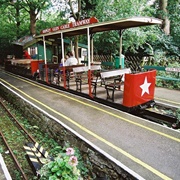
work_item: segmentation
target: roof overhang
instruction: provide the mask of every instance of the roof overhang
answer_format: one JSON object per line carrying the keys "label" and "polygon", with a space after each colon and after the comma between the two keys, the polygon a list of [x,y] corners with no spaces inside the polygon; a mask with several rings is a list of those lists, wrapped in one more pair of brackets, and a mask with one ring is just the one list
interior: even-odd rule
{"label": "roof overhang", "polygon": [[77,27],[72,28],[64,30],[53,32],[48,33],[46,34],[42,34],[35,37],[35,38],[39,38],[44,36],[46,39],[49,38],[53,39],[60,38],[60,33],[63,33],[63,37],[69,37],[78,35],[82,35],[87,34],[87,28],[89,28],[90,32],[91,33],[93,34],[94,33],[107,31],[116,30],[120,30],[137,27],[154,25],[158,25],[162,24],[162,20],[150,17],[131,17],[133,18],[128,18],[112,21],[103,22],[94,24]]}

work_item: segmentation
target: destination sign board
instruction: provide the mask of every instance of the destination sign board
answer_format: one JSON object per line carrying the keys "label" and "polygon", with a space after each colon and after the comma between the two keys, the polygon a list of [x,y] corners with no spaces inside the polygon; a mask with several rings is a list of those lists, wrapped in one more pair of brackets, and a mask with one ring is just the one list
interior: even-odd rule
{"label": "destination sign board", "polygon": [[77,27],[91,24],[96,23],[99,21],[94,17],[86,19],[84,19],[79,21],[73,22],[66,24],[65,24],[58,26],[50,28],[45,29],[41,31],[41,34],[45,34],[47,33],[54,32],[67,29],[73,28]]}
{"label": "destination sign board", "polygon": [[180,68],[176,67],[178,68],[168,67],[166,67],[165,70],[171,72],[180,72]]}

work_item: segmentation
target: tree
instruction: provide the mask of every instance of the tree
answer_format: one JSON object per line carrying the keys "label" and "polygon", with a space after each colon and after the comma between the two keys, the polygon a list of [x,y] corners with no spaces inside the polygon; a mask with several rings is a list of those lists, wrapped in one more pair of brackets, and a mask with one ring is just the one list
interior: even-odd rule
{"label": "tree", "polygon": [[[74,0],[69,0],[69,4],[71,12],[70,11],[71,15],[71,18],[72,16],[75,20],[76,21],[80,20],[81,8],[81,0],[73,1]],[[79,58],[78,55],[78,35],[77,37],[76,35],[74,44],[75,48],[75,55],[77,59]],[[75,6],[77,9],[77,13],[74,8]]]}
{"label": "tree", "polygon": [[[113,20],[130,17],[137,16],[143,16],[143,15],[147,16],[147,15],[144,9],[147,7],[146,2],[147,4],[147,0],[140,0],[142,1],[136,0],[130,0],[128,1],[124,0],[118,1],[120,0],[113,0],[115,1],[110,0],[106,0],[98,3],[95,10],[95,14],[99,21],[104,21]],[[113,32],[105,32],[100,36],[98,35],[94,36],[94,43],[98,49],[101,49],[105,51],[101,51],[102,53],[107,54],[113,53],[113,54],[119,51],[119,34],[118,30]],[[148,36],[144,35],[144,37],[141,32],[145,30],[141,28],[133,28],[135,29],[130,29],[124,32],[123,35],[123,50],[125,51],[128,49],[134,52],[139,48],[136,47],[141,46],[145,43],[146,43],[147,39]],[[107,46],[108,43],[108,48]]]}
{"label": "tree", "polygon": [[2,16],[3,14],[4,20],[4,22],[9,22],[9,24],[13,26],[15,25],[17,26],[12,28],[15,30],[17,37],[19,37],[20,29],[19,31],[20,23],[20,16],[19,18],[20,12],[18,7],[13,7],[11,6],[12,2],[10,1],[0,0],[1,7],[1,11],[0,9]]}
{"label": "tree", "polygon": [[169,13],[168,12],[168,17],[171,23],[170,30],[170,35],[173,37],[174,41],[178,43],[179,44],[177,44],[179,48],[180,46],[180,28],[179,24],[180,20],[179,9],[180,11],[179,7],[180,8],[178,0],[174,1],[175,0],[168,0],[168,5],[167,9]]}
{"label": "tree", "polygon": [[[64,1],[64,5],[66,6],[66,12],[70,14],[70,17],[74,19],[76,21],[94,16],[98,18],[100,22],[115,19],[123,18],[136,15],[141,15],[143,11],[142,11],[144,6],[147,1],[148,0],[141,0],[141,2],[138,0],[132,0],[128,1],[124,0],[119,1],[117,0],[111,1],[113,0],[105,0],[101,1],[95,0],[71,0],[67,1]],[[103,42],[110,45],[109,51],[105,53],[107,53],[113,51],[113,49],[119,49],[117,45],[119,42],[118,38],[114,37],[118,36],[118,32],[116,33],[106,33],[106,31],[102,37],[108,37],[103,39],[99,36],[98,35],[94,36],[94,41],[96,45],[99,48],[103,47],[102,46],[102,42]],[[79,40],[75,39],[75,44],[76,50],[75,48],[75,53],[77,56],[77,45],[78,41]],[[54,0],[57,4],[59,2],[62,6],[63,0]],[[107,48],[103,48],[104,51]],[[103,46],[106,47],[106,45]]]}
{"label": "tree", "polygon": [[168,4],[168,0],[159,0],[159,4],[160,16],[158,16],[162,19],[163,19],[162,29],[163,29],[166,35],[169,35],[170,33],[170,22],[168,18],[168,13],[167,8]]}
{"label": "tree", "polygon": [[157,43],[152,42],[152,43],[156,49],[157,49],[167,56],[176,55],[174,56],[179,56],[180,40],[180,30],[179,23],[180,19],[179,12],[179,5],[178,0],[155,0],[154,4],[153,5],[154,10],[152,14],[154,16],[158,16],[156,17],[162,18],[163,22],[162,28],[162,32],[158,34],[159,38],[159,40],[155,42]]}
{"label": "tree", "polygon": [[49,0],[15,0],[9,4],[15,7],[14,8],[16,9],[16,12],[18,12],[21,10],[19,9],[23,9],[29,14],[30,22],[30,33],[31,35],[35,35],[36,33],[36,24],[38,17],[39,12],[44,10],[48,8],[51,4],[51,1]]}

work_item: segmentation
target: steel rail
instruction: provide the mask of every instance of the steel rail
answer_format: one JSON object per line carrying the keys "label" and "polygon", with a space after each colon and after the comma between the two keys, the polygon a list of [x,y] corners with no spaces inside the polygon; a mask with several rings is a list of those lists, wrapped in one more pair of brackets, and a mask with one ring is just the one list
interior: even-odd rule
{"label": "steel rail", "polygon": [[15,122],[25,133],[33,142],[33,143],[37,143],[36,142],[32,136],[27,132],[29,131],[25,131],[27,130],[18,122],[14,116],[6,107],[2,101],[1,102],[0,100],[1,104],[7,112],[12,119],[13,117],[13,119]]}
{"label": "steel rail", "polygon": [[[176,112],[178,109],[175,107],[169,106],[169,107],[166,105],[161,104],[157,104],[157,108],[156,110],[152,108],[143,110],[139,113],[139,117],[140,116],[149,120],[152,121],[159,123],[166,123],[170,125],[173,129],[177,129],[180,128],[180,121],[176,116],[176,115],[166,113],[167,110],[167,112],[169,111]],[[163,111],[165,112],[162,112]]]}
{"label": "steel rail", "polygon": [[25,174],[20,165],[18,162],[17,158],[15,156],[8,144],[2,132],[0,130],[0,136],[2,137],[3,141],[10,153],[17,167],[20,171],[22,175],[24,180],[28,180],[28,179]]}

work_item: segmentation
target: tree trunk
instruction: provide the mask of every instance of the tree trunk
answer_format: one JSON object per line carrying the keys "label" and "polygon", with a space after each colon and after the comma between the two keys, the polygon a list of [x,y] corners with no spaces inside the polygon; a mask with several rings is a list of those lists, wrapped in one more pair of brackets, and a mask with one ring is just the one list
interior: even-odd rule
{"label": "tree trunk", "polygon": [[17,32],[17,38],[19,39],[21,37],[20,32],[20,23],[21,25],[19,18],[20,20],[20,14],[19,7],[17,7],[16,10],[16,25],[17,29],[16,34]]}
{"label": "tree trunk", "polygon": [[[73,18],[76,20],[74,21],[79,21],[80,19],[81,4],[81,0],[78,0],[78,12],[76,13],[74,12],[72,2],[73,1],[69,0],[69,4]],[[78,60],[79,63],[78,47],[78,44],[79,36],[76,36],[75,39],[74,46],[75,56]]]}
{"label": "tree trunk", "polygon": [[161,12],[160,18],[163,20],[162,29],[164,30],[165,34],[169,35],[170,33],[170,22],[167,15],[168,12],[167,9],[168,0],[159,0],[159,5]]}
{"label": "tree trunk", "polygon": [[30,10],[30,34],[32,35],[36,35],[36,15],[34,11],[32,10]]}

